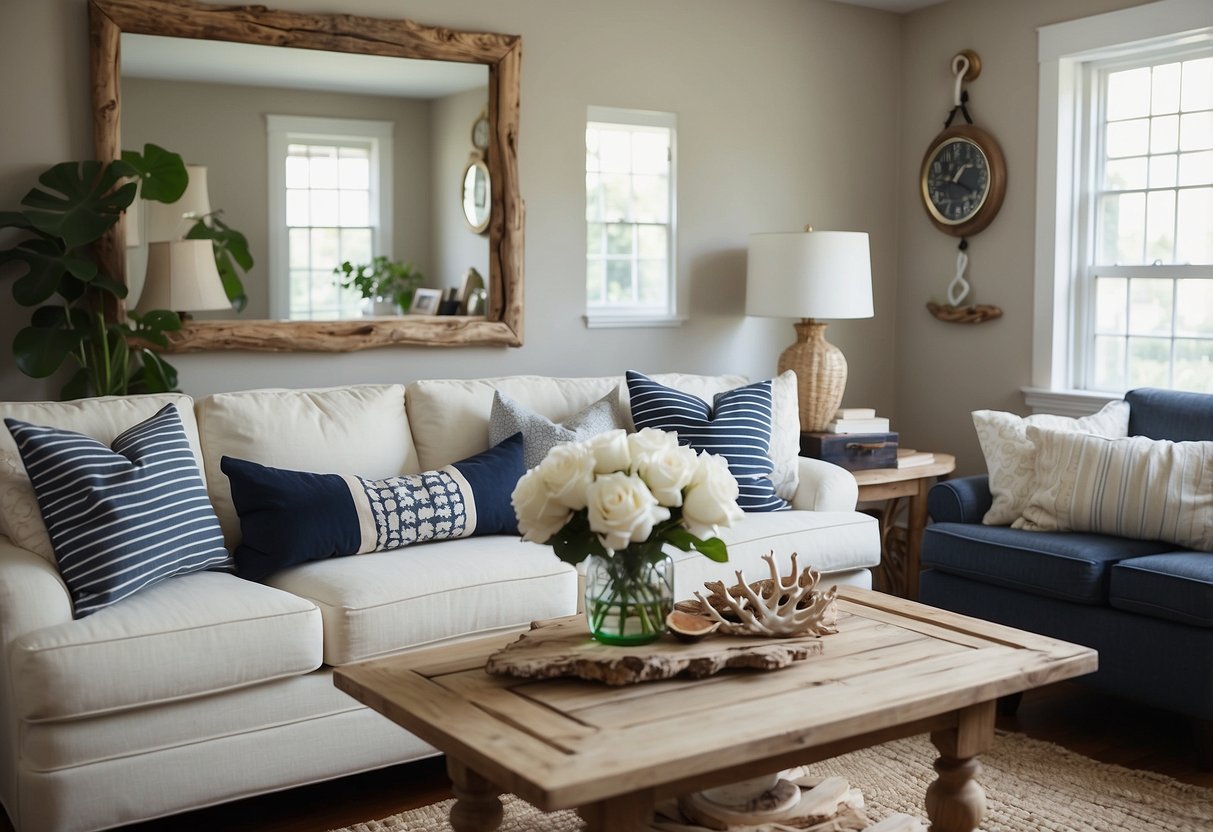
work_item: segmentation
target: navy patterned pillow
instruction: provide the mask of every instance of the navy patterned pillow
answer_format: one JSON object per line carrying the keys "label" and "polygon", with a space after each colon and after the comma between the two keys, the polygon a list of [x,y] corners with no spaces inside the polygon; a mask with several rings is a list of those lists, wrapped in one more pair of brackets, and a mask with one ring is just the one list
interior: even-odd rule
{"label": "navy patterned pillow", "polygon": [[235,549],[236,571],[241,577],[258,581],[285,567],[321,559],[389,550],[427,541],[491,534],[517,534],[517,520],[510,500],[513,489],[524,472],[522,435],[517,433],[487,451],[433,471],[372,480],[357,476],[301,472],[264,466],[255,462],[223,456],[220,469],[228,476],[235,508],[240,518],[242,541]]}
{"label": "navy patterned pillow", "polygon": [[109,446],[83,434],[6,418],[5,422],[21,454],[49,534],[59,570],[69,590],[75,619],[87,616],[166,578],[191,572],[232,566],[218,523],[175,405],[168,404],[152,417],[120,434]]}
{"label": "navy patterned pillow", "polygon": [[696,396],[665,386],[638,372],[628,371],[626,375],[634,424],[638,430],[648,427],[676,433],[680,444],[725,457],[739,487],[738,505],[746,512],[769,512],[789,509],[791,504],[777,495],[772,478],[774,466],[770,453],[773,401],[771,380],[764,381],[722,392],[715,396],[711,407]]}

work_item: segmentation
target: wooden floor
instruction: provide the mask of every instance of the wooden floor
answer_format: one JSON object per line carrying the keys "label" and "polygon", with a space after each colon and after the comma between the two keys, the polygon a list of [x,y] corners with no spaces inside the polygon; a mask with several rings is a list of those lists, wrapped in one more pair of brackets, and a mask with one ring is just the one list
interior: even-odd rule
{"label": "wooden floor", "polygon": [[[1015,717],[999,716],[999,727],[1062,745],[1096,760],[1158,772],[1192,784],[1213,787],[1213,770],[1203,769],[1199,763],[1192,724],[1184,718],[1110,697],[1075,683],[1062,683],[1026,694]],[[182,815],[169,819],[124,827],[123,832],[323,832],[386,816],[451,797],[441,757]],[[13,830],[5,819],[2,832]]]}

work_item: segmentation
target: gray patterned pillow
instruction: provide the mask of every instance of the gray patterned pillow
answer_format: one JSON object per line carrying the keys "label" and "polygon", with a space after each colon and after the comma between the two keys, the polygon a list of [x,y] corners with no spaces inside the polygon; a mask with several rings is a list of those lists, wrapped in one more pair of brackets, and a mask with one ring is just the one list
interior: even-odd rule
{"label": "gray patterned pillow", "polygon": [[583,440],[604,432],[626,427],[619,404],[619,390],[615,388],[605,396],[559,424],[533,411],[499,391],[495,391],[489,423],[490,445],[495,445],[517,432],[523,433],[523,460],[526,470],[537,466],[554,446],[566,442]]}

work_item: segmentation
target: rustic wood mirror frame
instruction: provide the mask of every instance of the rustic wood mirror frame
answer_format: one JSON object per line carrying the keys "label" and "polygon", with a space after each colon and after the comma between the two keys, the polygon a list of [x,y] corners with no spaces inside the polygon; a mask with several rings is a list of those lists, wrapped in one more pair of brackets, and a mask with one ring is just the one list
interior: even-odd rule
{"label": "rustic wood mirror frame", "polygon": [[[230,349],[273,351],[304,350],[338,352],[393,345],[522,345],[524,208],[519,191],[517,164],[521,54],[520,36],[459,31],[422,25],[408,20],[389,20],[346,15],[301,14],[266,9],[261,6],[224,6],[195,3],[190,0],[89,0],[91,91],[96,159],[111,160],[121,156],[120,35],[127,33],[217,40],[409,58],[484,64],[488,69],[488,115],[492,136],[486,157],[491,179],[489,242],[488,310],[484,316],[404,316],[388,319],[313,322],[260,320],[191,321],[171,339],[171,351],[186,352]],[[98,244],[103,269],[125,283],[124,224],[119,223]]]}

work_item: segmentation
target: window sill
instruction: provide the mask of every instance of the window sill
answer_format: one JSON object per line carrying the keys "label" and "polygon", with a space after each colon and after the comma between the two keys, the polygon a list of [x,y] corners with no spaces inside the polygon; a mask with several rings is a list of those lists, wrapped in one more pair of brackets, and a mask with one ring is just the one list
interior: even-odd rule
{"label": "window sill", "polygon": [[684,316],[659,315],[640,315],[630,316],[624,315],[598,316],[582,315],[583,320],[587,329],[602,328],[666,328],[680,326],[688,319]]}
{"label": "window sill", "polygon": [[1032,413],[1045,413],[1075,417],[1087,416],[1100,410],[1107,403],[1123,397],[1113,393],[1076,390],[1053,390],[1031,387],[1021,388],[1025,403]]}

